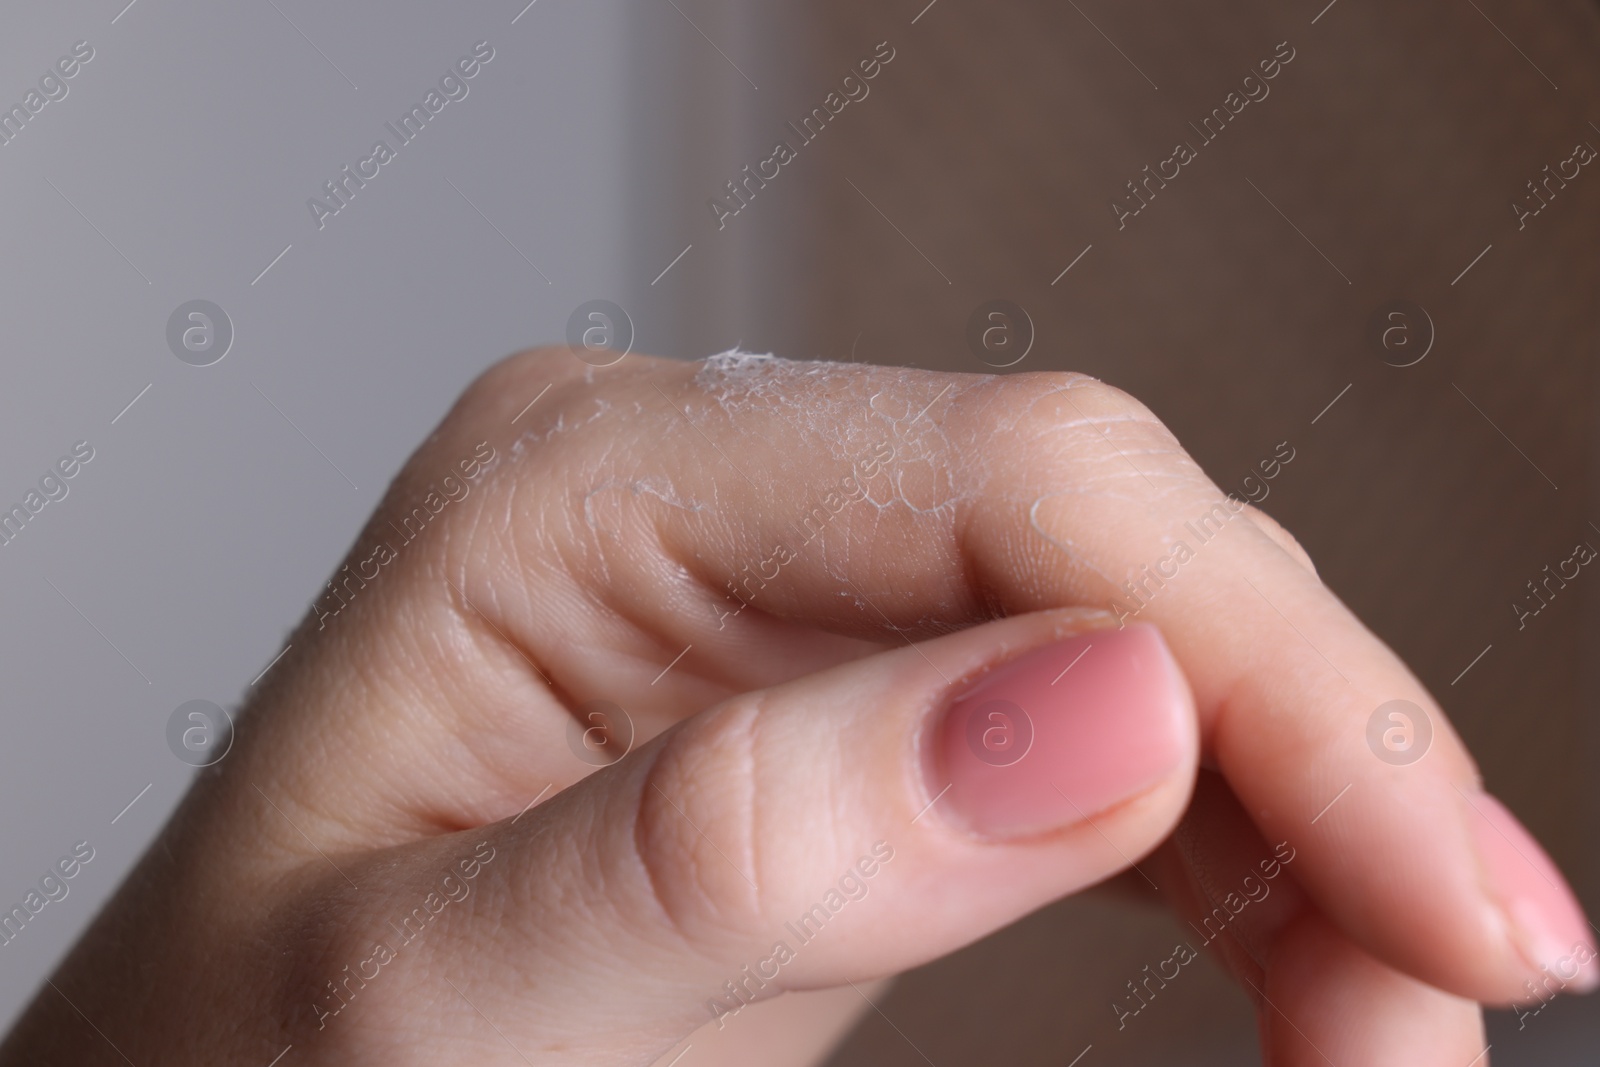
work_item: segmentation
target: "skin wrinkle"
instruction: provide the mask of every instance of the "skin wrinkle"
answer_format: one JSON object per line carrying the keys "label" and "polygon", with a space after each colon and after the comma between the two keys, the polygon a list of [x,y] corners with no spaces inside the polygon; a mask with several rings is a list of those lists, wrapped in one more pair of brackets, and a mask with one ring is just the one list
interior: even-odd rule
{"label": "skin wrinkle", "polygon": [[[666,595],[699,606],[707,595],[714,600],[718,592],[704,582],[696,581],[688,568],[662,549],[661,518],[645,513],[642,518],[643,530],[649,536],[642,539],[619,539],[609,547],[602,540],[602,531],[594,522],[586,523],[585,537],[574,537],[572,544],[586,544],[607,576],[603,589],[614,590],[608,597],[596,601],[599,610],[626,624],[627,632],[637,635],[657,632],[649,617],[629,611],[636,606],[630,590],[619,589],[620,582],[610,581],[612,549],[634,554],[650,565],[651,573],[661,576],[662,568],[674,574],[674,579],[666,582]],[[672,509],[715,517],[719,507],[699,502],[684,502],[669,498],[670,486],[664,494],[648,484],[654,477],[618,481],[619,488],[634,490],[630,498],[642,505],[649,499],[656,499]],[[632,656],[641,672],[652,673],[663,662],[669,661],[682,649],[654,643],[648,648],[637,648]],[[730,678],[712,677],[692,671],[689,663],[674,668],[726,688],[736,688]],[[596,490],[591,490],[582,499],[585,511]],[[567,573],[585,573],[569,563]],[[574,522],[568,511],[568,522]]]}
{"label": "skin wrinkle", "polygon": [[1028,511],[1030,527],[1050,544],[1066,554],[1070,565],[1093,572],[1110,586],[1115,587],[1115,580],[1097,564],[1093,560],[1092,554],[1081,550],[1079,542],[1071,538],[1056,535],[1046,530],[1042,525],[1038,517],[1039,506],[1045,502],[1067,494],[1052,494],[1036,499]]}
{"label": "skin wrinkle", "polygon": [[[547,663],[538,661],[539,649],[506,633],[496,625],[488,625],[489,619],[468,608],[462,614],[468,633],[476,638],[481,648],[493,647],[506,651],[506,668],[533,690],[534,697],[543,697],[542,702],[535,699],[522,707],[546,706],[571,715],[578,706],[562,687]],[[488,752],[479,749],[477,736],[462,736],[458,748],[483,770],[486,781],[503,782],[502,794],[508,803],[523,801],[514,778],[496,760],[499,754],[498,745]],[[499,605],[499,588],[497,584],[488,595],[488,603],[477,601],[503,620],[506,615]],[[445,825],[448,830],[470,829],[469,823]],[[528,662],[533,662],[535,673],[528,669]]]}
{"label": "skin wrinkle", "polygon": [[[1100,577],[1113,596],[1119,586],[1113,577],[1091,562],[1094,553],[1084,551],[1082,542],[1050,531],[1040,519],[1040,509],[1047,501],[1073,496],[1144,504],[1154,510],[1186,510],[1172,501],[1184,495],[1183,490],[1212,484],[1172,439],[1170,433],[1149,413],[1140,411],[1104,418],[1086,416],[1068,394],[1078,383],[1045,394],[1031,406],[1036,409],[1052,396],[1061,395],[1080,416],[1052,425],[1029,439],[1030,444],[1040,442],[1063,430],[1077,431],[1089,428],[1098,432],[1081,436],[1099,445],[1091,459],[1105,469],[1082,478],[1083,483],[1100,487],[1091,491],[1077,489],[1040,495],[1029,508],[1029,526],[1044,539],[1067,554],[1081,570],[1088,570]],[[1140,447],[1128,447],[1119,442],[1108,427],[1135,427],[1135,436],[1140,442]],[[1178,461],[1155,464],[1154,475],[1132,460],[1136,456]],[[1135,488],[1131,496],[1106,490],[1103,486],[1120,482]],[[1161,553],[1170,552],[1179,538],[1174,532],[1163,539]],[[1151,431],[1166,439],[1161,445],[1153,445],[1147,440]],[[1195,493],[1202,500],[1214,494]],[[1156,495],[1141,490],[1140,482]],[[1076,456],[1080,463],[1090,457]],[[1081,594],[1089,595],[1080,585]]]}
{"label": "skin wrinkle", "polygon": [[[1076,463],[1095,462],[1104,469],[1083,478],[1084,483],[1104,487],[1107,482],[1134,478],[1150,483],[1150,475],[1133,464],[1129,457],[1133,455],[1168,457],[1177,454],[1173,448],[1142,447],[1135,449],[1122,447],[1105,432],[1086,432],[1109,426],[1137,426],[1147,431],[1161,425],[1146,413],[1134,413],[1106,418],[1096,418],[1083,414],[1067,394],[1076,389],[1088,386],[1093,379],[1076,377],[1069,384],[1053,388],[1027,405],[1029,414],[1038,415],[1046,401],[1058,396],[1072,404],[1078,416],[1052,422],[1048,427],[1025,438],[1027,445],[1037,445],[1064,431],[1071,435],[1067,447],[1078,453],[1073,457]],[[1094,574],[1108,587],[1115,588],[1116,584],[1109,574],[1092,562],[1092,554],[1084,551],[1080,540],[1056,534],[1046,528],[1039,518],[1040,504],[1061,494],[1043,494],[1035,499],[1028,510],[1030,528],[1047,542],[1066,554],[1071,567]],[[1128,495],[1099,488],[1093,490],[1073,490],[1076,495],[1131,502],[1149,502],[1151,496],[1143,491]],[[1161,474],[1160,479],[1186,484],[1187,480],[1182,473]],[[1081,448],[1083,442],[1094,442],[1096,455]],[[988,476],[987,465],[980,462],[980,481]],[[1086,593],[1082,580],[1073,583]],[[1011,422],[1013,428],[1022,421],[1019,416]],[[1173,490],[1157,490],[1164,494]]]}
{"label": "skin wrinkle", "polygon": [[[659,813],[652,818],[649,813],[670,806],[659,796],[651,796],[655,779],[660,773],[661,758],[659,753],[644,776],[632,825],[633,831],[629,836],[633,846],[633,856],[648,890],[646,895],[655,907],[660,926],[676,935],[682,952],[700,955],[699,941],[684,924],[678,909],[670,905],[665,887],[669,879],[681,880],[681,876],[663,874],[658,861],[651,858],[657,852],[644,843],[650,839],[649,823],[662,817]],[[619,923],[626,923],[632,916],[618,915]]]}
{"label": "skin wrinkle", "polygon": [[[501,602],[504,583],[491,582],[467,603],[460,600],[455,588],[468,589],[467,575],[458,572],[457,580],[445,586],[445,594],[458,630],[473,641],[480,657],[488,655],[491,647],[506,654],[504,667],[518,676],[533,705],[544,704],[558,710],[571,710],[571,704],[552,678],[548,665],[539,665],[539,648],[528,642],[519,641],[507,627],[508,614]],[[474,515],[475,521],[465,524],[461,537],[468,550],[455,556],[472,559],[471,545],[484,533],[495,542],[509,542],[510,556],[516,565],[512,573],[525,573],[521,567],[521,545],[519,539],[501,535],[510,529],[520,484],[513,479],[500,510],[503,519],[498,528],[484,525],[490,514],[481,510]],[[457,749],[492,780],[504,783],[503,795],[510,797],[517,792],[516,775],[505,766],[504,754],[497,746],[484,750],[479,743],[482,733],[461,734]],[[422,630],[436,644],[442,640],[441,628],[427,627]],[[440,557],[447,560],[453,554],[445,551]],[[510,583],[526,590],[524,583]],[[442,689],[448,680],[441,680]]]}
{"label": "skin wrinkle", "polygon": [[689,512],[701,512],[707,510],[707,505],[696,502],[687,502],[676,498],[669,483],[664,488],[653,483],[658,479],[644,478],[635,480],[613,480],[600,483],[587,491],[581,500],[585,523],[591,531],[599,531],[601,528],[593,510],[593,503],[596,497],[609,492],[630,493],[633,497],[648,496],[653,497],[672,507]]}
{"label": "skin wrinkle", "polygon": [[[761,812],[755,802],[760,775],[759,757],[760,723],[773,717],[764,692],[737,695],[712,713],[702,728],[711,732],[715,743],[696,749],[702,761],[712,752],[716,766],[703,768],[679,755],[686,747],[683,735],[675,736],[654,764],[651,782],[662,794],[665,816],[685,823],[688,856],[694,867],[705,872],[692,879],[696,905],[705,911],[694,918],[713,921],[720,929],[727,925],[727,907],[717,907],[718,900],[725,905],[736,895],[746,900],[741,914],[732,915],[737,930],[761,925],[769,910],[770,881],[752,864],[756,861],[755,839]],[[729,803],[727,797],[706,791],[708,781],[727,785],[731,780],[743,794],[741,802]],[[731,850],[730,841],[744,839],[743,851]],[[732,890],[718,893],[711,887],[718,880]],[[724,832],[730,818],[742,834]]]}
{"label": "skin wrinkle", "polygon": [[742,709],[741,736],[746,772],[741,783],[745,788],[744,810],[749,814],[743,821],[746,829],[745,851],[751,879],[754,883],[752,897],[754,913],[764,917],[770,909],[766,906],[767,890],[770,880],[764,875],[760,842],[767,836],[761,824],[761,806],[756,803],[759,796],[761,723],[770,720],[770,715],[761,715],[765,699],[757,695],[749,708]]}
{"label": "skin wrinkle", "polygon": [[[502,537],[502,542],[509,552],[513,567],[511,574],[531,574],[536,573],[524,559],[522,545],[519,539],[514,537]],[[523,614],[528,617],[535,609],[534,585],[530,582],[512,582],[511,585],[521,593]],[[517,497],[522,490],[520,486],[513,485],[512,490],[506,494],[506,502],[503,509],[503,520],[500,530],[510,530]],[[546,670],[546,677],[549,677],[548,668],[540,668]]]}
{"label": "skin wrinkle", "polygon": [[[606,475],[610,467],[611,449],[609,443],[598,457],[579,466],[565,479],[561,492],[551,494],[556,501],[571,502],[563,506],[550,507],[550,501],[543,501],[537,513],[541,519],[553,512],[564,525],[565,537],[554,538],[558,547],[564,546],[562,570],[573,577],[592,573],[600,577],[608,588],[614,584],[610,557],[601,527],[589,520],[592,491],[588,486]],[[626,547],[627,541],[619,541],[622,530],[613,531],[613,539]]]}
{"label": "skin wrinkle", "polygon": [[521,433],[510,446],[509,451],[520,458],[534,446],[573,432],[607,417],[611,410],[611,402],[600,396],[591,396],[595,409],[581,419],[575,418],[569,422],[568,417],[570,413],[566,404],[558,408],[554,422],[541,425],[536,421]]}
{"label": "skin wrinkle", "polygon": [[[1107,439],[1087,436],[1083,439],[1099,446],[1099,454],[1083,451],[1082,441],[1075,443],[1067,449],[1076,462],[1100,468],[1084,478],[1087,483],[1093,485],[1110,478],[1127,478],[1138,479],[1159,493],[1168,494],[1179,488],[1193,485],[1195,471],[1189,471],[1187,463],[1174,470],[1145,470],[1132,462],[1131,455],[1158,456],[1178,456],[1175,451],[1163,452],[1157,449],[1145,449],[1133,452]],[[1163,499],[1150,500],[1149,494],[1142,494],[1142,500],[1153,506],[1161,506]],[[1169,488],[1156,487],[1156,479],[1173,483]]]}
{"label": "skin wrinkle", "polygon": [[[544,540],[551,545],[552,553],[561,557],[561,562],[554,568],[556,576],[602,575],[603,581],[566,581],[561,586],[588,605],[589,617],[611,632],[611,637],[604,640],[605,645],[633,662],[640,671],[647,670],[664,649],[658,642],[650,642],[648,648],[640,646],[639,637],[655,632],[647,619],[633,615],[625,609],[634,602],[632,598],[612,580],[608,553],[591,528],[578,528],[580,508],[555,508],[543,510],[540,515],[557,514],[568,527],[566,538],[545,535]],[[554,664],[561,657],[549,657],[547,669],[558,687],[564,685]],[[630,542],[623,542],[624,551],[630,550]]]}

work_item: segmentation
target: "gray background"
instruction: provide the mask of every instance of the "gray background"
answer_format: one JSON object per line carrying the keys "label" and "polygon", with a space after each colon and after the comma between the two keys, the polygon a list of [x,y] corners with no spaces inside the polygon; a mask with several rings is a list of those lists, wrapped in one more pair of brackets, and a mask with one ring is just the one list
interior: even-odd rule
{"label": "gray background", "polygon": [[[0,498],[13,503],[78,439],[89,440],[96,456],[0,556],[0,684],[6,708],[0,767],[0,899],[15,899],[76,841],[89,840],[97,857],[0,956],[0,1018],[8,1022],[160,826],[192,774],[166,749],[165,720],[177,705],[199,697],[231,706],[275,654],[399,466],[477,370],[521,346],[562,336],[569,311],[595,295],[626,301],[651,280],[629,240],[630,182],[641,161],[629,157],[630,50],[637,34],[700,40],[671,7],[634,29],[618,4],[540,1],[513,25],[521,3],[321,5],[287,0],[225,5],[162,0],[111,3],[13,6],[0,37],[0,99],[12,102],[80,38],[96,55],[0,155],[0,307],[6,324],[5,389],[0,391]],[[305,201],[378,138],[480,38],[492,43],[496,58],[320,232]],[[168,314],[190,298],[212,299],[231,316],[237,337],[223,361],[200,369],[176,360],[164,340]],[[448,183],[453,181],[550,279],[548,285]],[[150,789],[114,826],[110,821],[148,785]]]}
{"label": "gray background", "polygon": [[[1594,907],[1595,745],[1586,589],[1517,652],[1505,640],[1504,600],[1570,541],[1594,482],[1592,237],[1508,255],[1503,202],[1595,98],[1592,8],[1553,2],[1547,26],[1502,1],[1489,7],[1563,84],[1556,98],[1468,7],[1420,2],[1390,24],[1378,5],[1344,0],[1308,36],[1319,2],[1216,4],[1205,33],[1163,32],[1163,6],[1088,4],[1100,25],[1164,84],[1157,97],[1069,6],[948,0],[878,5],[587,0],[326,5],[102,0],[8,12],[0,38],[0,104],[14,102],[80,38],[97,54],[0,156],[0,300],[7,344],[0,402],[0,504],[16,501],[79,439],[97,455],[0,556],[0,903],[13,901],[77,840],[92,842],[97,858],[0,956],[0,1027],[20,1008],[158,829],[193,773],[166,749],[167,716],[191,698],[234,705],[271,660],[405,457],[475,373],[510,350],[562,338],[570,311],[597,296],[629,309],[642,350],[694,358],[730,347],[977,370],[960,331],[978,301],[1001,295],[1031,307],[1043,341],[1026,369],[1087,369],[1145,396],[1221,479],[1307,420],[1347,382],[1354,387],[1268,506],[1310,547],[1328,581],[1442,693],[1497,789],[1546,839]],[[1052,909],[902,983],[884,1009],[941,1063],[1065,1063],[1108,987],[1168,937],[1160,920],[1086,902]],[[1105,243],[1104,194],[1149,161],[1172,113],[1205,110],[1282,36],[1306,43],[1290,82],[1123,243]],[[722,233],[704,201],[884,37],[901,51],[870,96]],[[1116,1053],[1118,1062],[1251,1062],[1249,1010],[1235,992],[1208,978]],[[480,39],[497,55],[454,101],[320,232],[305,205]],[[1424,299],[1459,341],[1408,378],[1386,377],[1358,339],[1370,309],[1397,293]],[[1519,1037],[1497,1021],[1495,1063],[1577,1063],[1599,1028],[1593,1002],[1565,1002]],[[168,314],[196,297],[224,307],[237,334],[227,358],[205,369],[184,365],[166,347]],[[1238,182],[1263,181],[1357,281],[1347,289]],[[846,1044],[838,1063],[921,1063],[896,1032],[874,1017]],[[1460,380],[1563,485],[1555,498],[1449,389]],[[1501,242],[1470,293],[1444,284],[1491,237]],[[1557,233],[1593,234],[1600,215],[1575,194]],[[1471,95],[1461,125],[1441,128],[1427,108]],[[1449,681],[1490,640],[1499,645],[1460,690]],[[1100,245],[1058,288],[1046,282],[1091,240]],[[947,286],[901,242],[905,232],[955,279]],[[871,191],[902,237],[852,192],[846,178]],[[1342,185],[1330,193],[1310,178],[1338,164]],[[1381,118],[1399,113],[1405,135],[1387,141]]]}

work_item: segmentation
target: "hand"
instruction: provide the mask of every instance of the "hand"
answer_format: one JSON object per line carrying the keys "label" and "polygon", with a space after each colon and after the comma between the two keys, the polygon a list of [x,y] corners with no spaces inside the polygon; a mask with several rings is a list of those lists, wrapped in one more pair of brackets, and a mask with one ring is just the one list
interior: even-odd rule
{"label": "hand", "polygon": [[[709,1020],[742,1027],[745,1001],[863,982],[921,964],[1137,863],[1195,924],[1194,951],[1217,951],[1257,1001],[1269,1063],[1463,1067],[1484,1048],[1477,1002],[1528,1000],[1530,988],[1591,989],[1599,975],[1586,922],[1559,875],[1519,824],[1481,789],[1470,757],[1418,680],[1321,585],[1303,551],[1267,517],[1224,496],[1144,407],[1079,375],[1030,374],[999,378],[725,356],[696,365],[634,357],[597,371],[561,350],[517,356],[486,373],[412,459],[240,722],[234,751],[198,781],[166,830],[0,1050],[0,1064],[226,1063],[341,1064],[649,1064]],[[1426,757],[1403,766],[1376,757],[1366,738],[1375,708],[1408,700],[1433,731]]]}

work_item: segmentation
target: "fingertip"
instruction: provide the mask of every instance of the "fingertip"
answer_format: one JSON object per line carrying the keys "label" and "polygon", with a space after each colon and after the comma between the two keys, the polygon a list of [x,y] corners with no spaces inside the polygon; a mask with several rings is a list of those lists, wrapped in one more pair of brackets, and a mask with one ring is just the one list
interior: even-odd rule
{"label": "fingertip", "polygon": [[1600,986],[1600,964],[1594,944],[1593,928],[1561,872],[1535,838],[1503,803],[1487,792],[1463,795],[1468,810],[1465,814],[1477,850],[1485,893],[1500,911],[1505,932],[1529,976],[1523,981],[1529,995],[1542,999],[1556,992],[1591,992]]}

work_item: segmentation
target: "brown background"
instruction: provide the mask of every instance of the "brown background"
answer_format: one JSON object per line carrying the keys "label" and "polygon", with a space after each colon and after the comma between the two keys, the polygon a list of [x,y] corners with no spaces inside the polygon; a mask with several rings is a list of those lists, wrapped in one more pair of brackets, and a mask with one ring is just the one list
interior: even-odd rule
{"label": "brown background", "polygon": [[[748,248],[781,249],[783,287],[729,283],[745,347],[802,355],[984,371],[963,338],[968,315],[984,299],[1006,298],[1028,309],[1038,340],[1018,370],[1075,369],[1106,378],[1149,402],[1225,488],[1285,439],[1298,451],[1264,506],[1304,542],[1328,584],[1409,662],[1450,711],[1495,789],[1535,830],[1597,908],[1595,742],[1588,611],[1600,582],[1586,573],[1520,633],[1511,606],[1528,581],[1591,538],[1594,435],[1593,361],[1600,169],[1588,168],[1520,233],[1508,203],[1543,166],[1567,158],[1580,138],[1599,145],[1600,22],[1589,3],[1339,2],[1312,23],[1324,3],[939,2],[911,24],[923,2],[865,5],[832,1],[785,13],[779,48],[805,50],[791,86],[771,85],[747,141],[818,104],[830,83],[886,37],[898,51],[867,99],[849,108],[802,157],[800,170],[735,221]],[[837,1053],[833,1064],[1066,1064],[1092,1041],[1097,1063],[1252,1063],[1250,1008],[1212,971],[1193,975],[1118,1034],[1110,1004],[1128,977],[1171,951],[1169,920],[1110,902],[1063,903],[902,981]],[[1283,40],[1297,56],[1230,127],[1119,233],[1107,203],[1146,163],[1154,164]],[[1496,1063],[1559,1063],[1600,1041],[1593,1002],[1554,1007],[1523,1032],[1495,1020]],[[1388,367],[1363,335],[1376,308],[1395,296],[1424,305],[1438,341],[1418,366]],[[1089,244],[1094,247],[1056,285],[1050,281]]]}

